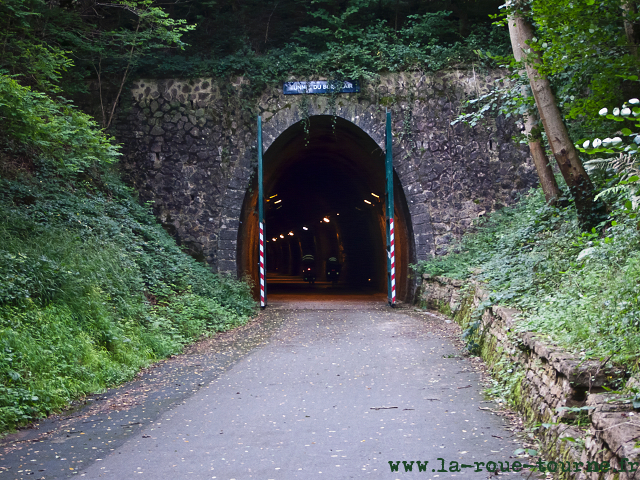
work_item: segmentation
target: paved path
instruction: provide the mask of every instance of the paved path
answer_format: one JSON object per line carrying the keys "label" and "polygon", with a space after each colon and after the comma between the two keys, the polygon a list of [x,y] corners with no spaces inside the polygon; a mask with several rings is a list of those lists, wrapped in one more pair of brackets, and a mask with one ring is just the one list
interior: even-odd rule
{"label": "paved path", "polygon": [[[518,446],[499,417],[481,409],[491,405],[483,402],[479,374],[468,359],[461,357],[450,337],[454,327],[435,317],[390,309],[380,302],[363,302],[356,299],[295,305],[283,298],[274,302],[258,322],[199,345],[190,354],[172,359],[145,373],[138,381],[94,400],[88,407],[72,415],[41,423],[38,430],[26,430],[6,440],[0,463],[6,470],[0,478],[54,478],[81,477],[92,479],[297,479],[318,478],[347,479],[446,478],[477,479],[490,477],[486,471],[474,472],[475,462],[515,461],[510,456]],[[425,472],[406,471],[400,462],[399,472],[392,472],[388,461],[429,461]],[[474,466],[459,472],[440,472],[440,457],[449,469],[451,461]],[[509,478],[525,478],[524,474],[509,473]]]}

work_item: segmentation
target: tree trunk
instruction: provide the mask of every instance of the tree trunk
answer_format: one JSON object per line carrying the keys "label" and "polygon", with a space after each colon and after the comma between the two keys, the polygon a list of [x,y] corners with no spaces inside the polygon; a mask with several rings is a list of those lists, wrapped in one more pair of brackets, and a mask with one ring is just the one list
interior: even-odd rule
{"label": "tree trunk", "polygon": [[[532,158],[538,174],[541,186],[546,198],[547,204],[555,205],[561,194],[549,161],[542,145],[542,140],[536,113],[532,108],[525,116],[524,132],[527,137]],[[509,31],[510,35],[512,48],[516,61],[521,61],[523,56],[523,47],[527,47],[520,42],[520,39],[514,18],[512,15],[508,20]],[[525,89],[523,89],[523,96],[527,96]]]}
{"label": "tree trunk", "polygon": [[[594,187],[582,164],[573,143],[570,138],[554,96],[548,79],[539,74],[537,68],[540,62],[539,53],[527,45],[528,54],[525,63],[533,94],[552,151],[565,181],[574,199],[579,220],[582,228],[588,231],[604,218],[605,210],[604,204],[594,201]],[[534,38],[533,28],[530,22],[521,15],[514,14],[515,21],[520,41],[523,45]]]}
{"label": "tree trunk", "polygon": [[631,54],[637,58],[638,56],[638,44],[640,40],[640,28],[636,23],[630,22],[626,15],[637,13],[637,6],[635,0],[622,0],[622,8],[625,13],[624,25],[627,42],[630,48]]}
{"label": "tree trunk", "polygon": [[398,23],[399,5],[399,0],[396,0],[395,9],[395,26],[394,28],[397,33],[398,27]]}

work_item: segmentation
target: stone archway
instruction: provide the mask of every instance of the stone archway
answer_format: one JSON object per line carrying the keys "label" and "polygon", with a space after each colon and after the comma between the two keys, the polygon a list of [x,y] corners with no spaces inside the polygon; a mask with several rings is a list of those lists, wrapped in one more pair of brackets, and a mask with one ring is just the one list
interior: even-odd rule
{"label": "stone archway", "polygon": [[[336,255],[343,265],[343,279],[346,284],[381,291],[386,290],[386,250],[384,208],[384,154],[377,142],[355,124],[342,118],[326,115],[317,115],[295,123],[270,142],[264,156],[264,185],[266,198],[267,271],[298,275],[300,256],[310,253],[316,257],[317,271],[322,272],[325,258]],[[411,300],[412,289],[408,265],[415,262],[415,246],[410,215],[398,175],[394,175],[395,190],[396,242],[398,299]],[[245,195],[237,240],[238,272],[251,274],[256,285],[258,280],[257,210],[257,183],[254,178]]]}
{"label": "stone archway", "polygon": [[452,125],[465,99],[484,93],[504,72],[495,71],[483,76],[457,70],[429,75],[411,74],[392,74],[381,77],[379,82],[363,85],[360,94],[341,94],[334,104],[327,95],[284,95],[279,87],[269,88],[249,106],[239,100],[244,85],[240,78],[230,87],[239,95],[231,95],[212,79],[141,80],[132,86],[132,107],[121,114],[116,125],[118,141],[124,144],[122,167],[126,180],[139,191],[141,201],[150,201],[159,220],[185,250],[220,273],[242,274],[247,270],[241,249],[243,240],[254,233],[243,223],[248,221],[245,205],[255,169],[256,149],[256,111],[260,111],[263,119],[263,145],[268,152],[287,136],[290,129],[306,118],[326,117],[346,126],[341,131],[360,132],[372,152],[383,149],[385,110],[391,109],[396,193],[406,200],[397,202],[405,210],[410,258],[418,261],[446,253],[453,242],[469,229],[477,216],[511,203],[538,181],[526,148],[510,141],[516,130],[515,121],[499,117],[472,129],[462,124]]}

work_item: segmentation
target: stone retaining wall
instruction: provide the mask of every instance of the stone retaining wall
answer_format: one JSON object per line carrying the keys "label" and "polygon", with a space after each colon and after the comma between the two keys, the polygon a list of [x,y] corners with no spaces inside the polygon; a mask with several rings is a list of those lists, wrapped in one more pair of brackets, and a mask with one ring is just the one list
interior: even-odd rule
{"label": "stone retaining wall", "polygon": [[[465,329],[476,327],[475,332],[471,337],[477,343],[479,352],[488,365],[493,376],[499,379],[508,391],[508,398],[530,425],[540,425],[538,433],[543,449],[542,457],[545,461],[568,462],[582,462],[586,469],[588,462],[609,462],[609,471],[577,472],[574,464],[571,473],[555,472],[552,478],[582,480],[640,480],[640,472],[615,472],[621,469],[621,459],[626,458],[630,462],[640,462],[640,411],[634,411],[631,403],[620,395],[607,393],[606,388],[621,378],[625,372],[610,367],[604,362],[584,362],[533,332],[517,332],[518,311],[500,306],[489,306],[487,293],[476,283],[424,275],[420,299],[422,306],[434,308],[452,317]],[[627,382],[629,386],[638,380],[632,379]],[[578,412],[574,409],[588,407]]]}

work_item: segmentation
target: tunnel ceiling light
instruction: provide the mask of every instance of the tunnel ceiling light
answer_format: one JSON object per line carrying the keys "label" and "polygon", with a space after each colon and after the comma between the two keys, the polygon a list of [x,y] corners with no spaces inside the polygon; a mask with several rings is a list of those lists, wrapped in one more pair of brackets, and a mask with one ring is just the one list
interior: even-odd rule
{"label": "tunnel ceiling light", "polygon": [[281,202],[283,200],[280,199],[276,201],[275,200],[274,204],[277,204]]}
{"label": "tunnel ceiling light", "polygon": [[285,235],[281,234],[278,236],[282,239],[285,237],[283,236]]}
{"label": "tunnel ceiling light", "polygon": [[304,228],[303,226],[303,230],[307,231],[308,229],[309,228],[305,226]]}
{"label": "tunnel ceiling light", "polygon": [[329,223],[330,221],[328,217],[324,217],[323,220],[325,223]]}
{"label": "tunnel ceiling light", "polygon": [[341,214],[337,213],[335,214],[339,216]]}
{"label": "tunnel ceiling light", "polygon": [[270,199],[278,196],[278,194],[275,194],[271,196],[268,198]]}
{"label": "tunnel ceiling light", "polygon": [[276,238],[272,238],[273,242],[274,241],[278,240]]}
{"label": "tunnel ceiling light", "polygon": [[374,193],[372,193],[370,194],[378,199],[381,198],[379,196]]}
{"label": "tunnel ceiling light", "polygon": [[293,230],[292,232],[291,230],[288,234],[289,236],[293,236],[294,234]]}
{"label": "tunnel ceiling light", "polygon": [[370,205],[373,204],[371,202],[365,199],[364,202]]}

